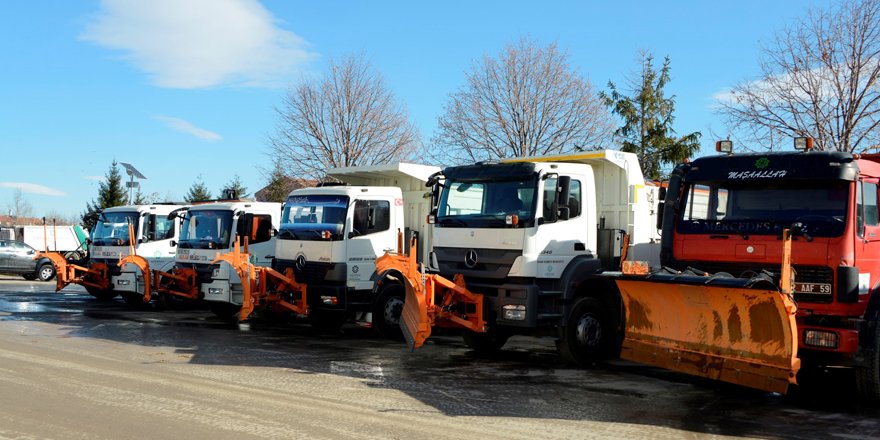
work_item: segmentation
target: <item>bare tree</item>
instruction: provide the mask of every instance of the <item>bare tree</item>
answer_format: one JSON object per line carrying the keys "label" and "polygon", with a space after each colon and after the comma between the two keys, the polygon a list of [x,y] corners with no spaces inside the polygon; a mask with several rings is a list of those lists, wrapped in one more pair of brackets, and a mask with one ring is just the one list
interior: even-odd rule
{"label": "bare tree", "polygon": [[21,188],[15,188],[12,201],[7,203],[7,208],[9,215],[18,218],[28,218],[33,217],[33,209],[31,205],[24,197]]}
{"label": "bare tree", "polygon": [[76,225],[80,224],[81,220],[78,215],[69,215],[63,214],[56,210],[47,211],[44,217],[46,220],[47,224],[51,225],[54,219],[55,224],[60,225]]}
{"label": "bare tree", "polygon": [[508,45],[496,59],[487,55],[466,74],[466,84],[450,96],[443,115],[439,119],[439,132],[433,143],[443,147],[452,162],[476,161],[490,159],[561,153],[585,149],[595,149],[611,139],[613,124],[607,110],[589,83],[570,67],[568,52],[560,51],[554,42],[544,48],[528,38],[522,38],[517,44]]}
{"label": "bare tree", "polygon": [[332,62],[327,73],[318,81],[306,81],[289,91],[281,108],[276,108],[280,118],[275,134],[271,139],[271,155],[283,160],[288,177],[321,179],[328,168],[348,166],[371,165],[412,159],[419,146],[419,136],[414,126],[409,122],[406,110],[386,87],[383,78],[363,56],[351,56],[339,62]]}
{"label": "bare tree", "polygon": [[811,10],[803,20],[779,33],[763,51],[760,77],[756,80],[743,82],[732,88],[729,95],[720,100],[720,112],[725,116],[732,133],[746,141],[760,143],[771,150],[781,142],[790,143],[793,136],[809,136],[815,138],[815,148],[823,150],[857,151],[874,150],[878,139],[877,125],[880,121],[880,88],[880,0],[844,0],[828,10]]}

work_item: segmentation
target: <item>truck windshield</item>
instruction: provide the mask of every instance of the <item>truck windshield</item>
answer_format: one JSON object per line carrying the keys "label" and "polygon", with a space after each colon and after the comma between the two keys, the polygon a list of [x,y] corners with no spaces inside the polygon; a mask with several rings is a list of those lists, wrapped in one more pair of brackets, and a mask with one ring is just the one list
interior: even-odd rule
{"label": "truck windshield", "polygon": [[228,210],[190,210],[187,214],[181,228],[179,248],[208,249],[224,249],[229,247],[231,236],[233,216],[233,212]]}
{"label": "truck windshield", "polygon": [[686,234],[744,234],[765,235],[778,234],[795,223],[800,223],[811,236],[830,237],[840,236],[845,229],[849,189],[849,181],[816,181],[790,180],[773,182],[760,181],[740,182],[706,182],[686,184],[681,204],[677,231]]}
{"label": "truck windshield", "polygon": [[298,195],[289,197],[283,210],[280,230],[278,238],[284,240],[328,240],[321,235],[325,231],[330,233],[330,240],[342,240],[350,197],[335,195]]}
{"label": "truck windshield", "polygon": [[529,226],[533,223],[535,209],[534,202],[537,183],[536,177],[522,180],[490,181],[446,181],[440,196],[436,225],[443,227],[481,227],[485,228],[506,227],[506,216],[512,214],[518,215],[520,225]]}
{"label": "truck windshield", "polygon": [[98,220],[93,230],[92,239],[93,244],[97,246],[126,246],[130,245],[129,229],[129,223],[137,234],[138,226],[138,222],[140,217],[137,212],[132,211],[130,212],[115,212],[103,213],[99,215]]}

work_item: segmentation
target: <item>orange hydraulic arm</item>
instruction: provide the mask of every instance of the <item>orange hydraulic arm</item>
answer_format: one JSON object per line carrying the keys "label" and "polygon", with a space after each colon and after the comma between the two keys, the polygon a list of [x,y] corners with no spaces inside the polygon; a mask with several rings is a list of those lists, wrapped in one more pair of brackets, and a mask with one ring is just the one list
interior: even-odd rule
{"label": "orange hydraulic arm", "polygon": [[61,290],[69,284],[77,284],[102,290],[108,289],[110,282],[109,269],[107,265],[103,263],[90,263],[89,267],[85,267],[70,263],[59,252],[40,252],[34,257],[37,259],[44,257],[48,258],[52,263],[55,268],[56,274],[56,292]]}
{"label": "orange hydraulic arm", "polygon": [[[144,257],[137,255],[133,239],[129,239],[130,254],[123,258],[116,264],[121,268],[126,264],[134,264],[141,271],[144,281],[144,302],[147,303],[151,301],[151,273],[149,263]],[[129,223],[129,238],[134,236],[133,226]]]}
{"label": "orange hydraulic arm", "polygon": [[376,268],[378,275],[393,271],[399,272],[403,276],[406,292],[406,297],[400,320],[401,329],[411,349],[421,347],[429,336],[434,326],[463,328],[475,332],[486,332],[487,328],[483,316],[483,295],[474,293],[468,290],[461,275],[456,275],[453,282],[437,274],[425,274],[420,272],[416,256],[417,249],[416,240],[412,238],[409,255],[404,255],[401,250],[397,253],[387,253],[376,260]]}
{"label": "orange hydraulic arm", "polygon": [[[174,268],[171,272],[167,272],[156,270],[152,272],[152,285],[155,286],[156,293],[164,295],[171,295],[190,300],[197,300],[199,297],[199,289],[196,270],[191,268]],[[145,289],[145,302],[149,302],[151,293],[149,290]]]}
{"label": "orange hydraulic arm", "polygon": [[239,320],[243,321],[247,319],[257,306],[281,308],[299,314],[308,314],[307,295],[307,286],[296,281],[292,268],[288,268],[284,274],[268,267],[258,267],[249,262],[248,241],[245,237],[244,251],[240,251],[240,243],[237,236],[233,251],[216,257],[212,262],[212,264],[222,261],[229,263],[239,276],[242,282],[243,294],[242,308],[239,314]]}

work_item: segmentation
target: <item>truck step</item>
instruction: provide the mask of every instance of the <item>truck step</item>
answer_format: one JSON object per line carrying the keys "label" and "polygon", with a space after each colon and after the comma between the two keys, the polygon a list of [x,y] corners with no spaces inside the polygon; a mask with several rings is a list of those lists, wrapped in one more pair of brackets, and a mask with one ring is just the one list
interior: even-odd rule
{"label": "truck step", "polygon": [[562,314],[548,313],[544,314],[538,314],[537,317],[538,320],[553,319],[560,319],[564,316]]}

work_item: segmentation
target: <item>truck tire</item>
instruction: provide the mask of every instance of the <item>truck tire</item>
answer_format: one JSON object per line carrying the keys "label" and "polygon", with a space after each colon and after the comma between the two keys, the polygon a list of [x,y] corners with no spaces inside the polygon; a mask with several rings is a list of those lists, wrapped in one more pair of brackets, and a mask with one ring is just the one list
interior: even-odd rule
{"label": "truck tire", "polygon": [[144,295],[133,292],[122,292],[120,295],[126,304],[132,307],[137,308],[143,308],[147,305],[144,302]]}
{"label": "truck tire", "polygon": [[863,354],[865,358],[865,367],[856,369],[856,381],[858,393],[863,399],[873,402],[880,401],[880,325],[875,322],[874,335],[874,340],[870,347],[863,348]]}
{"label": "truck tire", "polygon": [[36,277],[41,281],[49,281],[54,278],[56,274],[55,271],[54,264],[47,263],[42,265],[38,268]]}
{"label": "truck tire", "polygon": [[98,289],[91,287],[86,286],[85,288],[89,294],[96,298],[97,300],[102,301],[111,301],[117,296],[117,292],[110,290],[104,290]]}
{"label": "truck tire", "polygon": [[490,329],[487,333],[478,333],[465,330],[462,335],[465,345],[472,349],[478,354],[490,354],[498,352],[506,343],[511,334],[494,329]]}
{"label": "truck tire", "polygon": [[614,332],[607,312],[599,300],[587,297],[576,301],[566,322],[562,338],[557,341],[557,348],[564,361],[580,366],[590,366],[609,357],[614,339]]}
{"label": "truck tire", "polygon": [[234,320],[241,310],[241,306],[233,304],[225,303],[211,303],[209,307],[212,313],[216,316],[225,320]]}
{"label": "truck tire", "polygon": [[380,292],[372,308],[372,327],[383,336],[390,339],[402,339],[402,332],[399,325],[401,312],[404,306],[405,290],[404,285],[393,283],[384,286]]}
{"label": "truck tire", "polygon": [[338,312],[332,312],[317,310],[311,310],[309,313],[309,320],[312,327],[316,330],[321,333],[335,334],[339,333],[341,328],[345,321],[345,317],[344,313]]}

